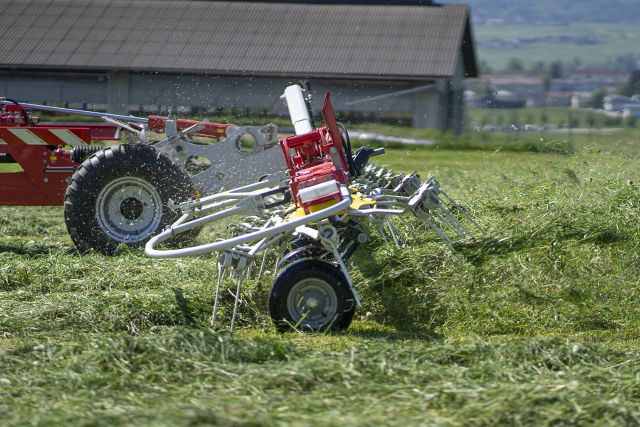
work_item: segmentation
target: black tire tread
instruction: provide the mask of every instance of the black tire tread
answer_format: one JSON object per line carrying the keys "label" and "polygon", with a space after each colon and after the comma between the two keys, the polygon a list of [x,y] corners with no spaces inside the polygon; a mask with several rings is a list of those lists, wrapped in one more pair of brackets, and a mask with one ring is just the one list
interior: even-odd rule
{"label": "black tire tread", "polygon": [[330,330],[335,331],[344,330],[348,328],[354,316],[356,307],[354,296],[349,288],[346,278],[340,269],[329,262],[319,259],[301,259],[287,266],[277,277],[269,292],[269,311],[272,319],[277,329],[282,332],[292,329],[294,322],[287,309],[287,297],[293,286],[301,279],[311,276],[319,277],[331,284],[337,296],[338,304],[337,317],[334,322],[319,328],[319,332]]}
{"label": "black tire tread", "polygon": [[[195,189],[188,176],[166,156],[150,146],[139,144],[123,144],[109,147],[97,152],[83,162],[73,175],[65,193],[64,208],[64,217],[70,237],[80,252],[85,252],[94,249],[105,254],[113,254],[121,243],[114,240],[105,234],[99,226],[95,216],[95,201],[102,187],[113,179],[124,176],[136,176],[144,178],[157,188],[163,203],[162,220],[157,232],[177,219],[178,214],[168,209],[166,204],[170,198],[177,202],[193,197]],[[126,244],[132,247],[143,246],[147,241]],[[187,237],[193,239],[196,233]]]}

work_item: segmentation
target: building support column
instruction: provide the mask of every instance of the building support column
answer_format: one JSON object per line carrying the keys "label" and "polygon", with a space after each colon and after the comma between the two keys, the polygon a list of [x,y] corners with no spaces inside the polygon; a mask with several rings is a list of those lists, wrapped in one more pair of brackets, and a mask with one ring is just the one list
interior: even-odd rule
{"label": "building support column", "polygon": [[451,128],[455,134],[459,134],[463,133],[466,119],[465,114],[464,91],[458,88],[452,88],[452,102],[453,106]]}
{"label": "building support column", "polygon": [[130,80],[128,71],[112,71],[107,74],[107,110],[109,113],[120,114],[128,114]]}
{"label": "building support column", "polygon": [[449,97],[450,107],[450,128],[455,134],[460,134],[464,131],[465,119],[464,84],[464,60],[461,53],[458,56],[456,71],[449,84],[448,90],[450,91]]}

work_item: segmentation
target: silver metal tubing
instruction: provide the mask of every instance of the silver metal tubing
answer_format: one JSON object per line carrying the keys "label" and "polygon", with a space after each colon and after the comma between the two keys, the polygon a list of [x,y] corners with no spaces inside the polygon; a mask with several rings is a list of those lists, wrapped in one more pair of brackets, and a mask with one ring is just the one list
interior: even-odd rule
{"label": "silver metal tubing", "polygon": [[385,194],[378,196],[370,196],[373,200],[377,202],[386,201],[393,201],[408,202],[410,199],[410,197],[404,196],[400,196]]}
{"label": "silver metal tubing", "polygon": [[[42,105],[27,103],[19,103],[20,106],[37,110],[54,112],[68,114],[76,114],[86,116],[97,117],[101,118],[105,117],[133,122],[146,123],[148,122],[148,118],[144,118],[135,116],[122,115],[84,110]],[[12,101],[0,101],[0,105],[15,105]]]}
{"label": "silver metal tubing", "polygon": [[288,177],[285,171],[268,176],[267,179],[232,189],[227,191],[221,192],[190,201],[185,202],[180,204],[180,207],[183,211],[193,209],[207,210],[210,208],[204,205],[221,200],[226,200],[236,198],[259,195],[254,191],[257,190],[266,188],[273,189],[280,187],[276,184]]}
{"label": "silver metal tubing", "polygon": [[247,212],[251,209],[253,205],[250,201],[247,203],[241,203],[234,207],[221,211],[213,213],[203,217],[194,219],[190,221],[181,223],[176,225],[176,224],[180,219],[162,233],[169,232],[169,236],[182,233],[213,221],[227,217]]}
{"label": "silver metal tubing", "polygon": [[197,215],[199,215],[209,211],[223,208],[234,205],[238,203],[238,199],[229,199],[214,203],[213,203],[200,207],[193,208],[193,212],[189,209],[186,209],[186,212],[191,212]]}
{"label": "silver metal tubing", "polygon": [[[269,228],[260,230],[240,236],[220,241],[187,248],[168,250],[157,250],[156,246],[168,239],[178,231],[185,231],[194,227],[189,227],[193,221],[185,223],[175,229],[169,228],[149,240],[145,247],[145,253],[149,256],[159,258],[171,258],[185,256],[193,256],[231,248],[238,245],[262,239],[266,237],[271,237],[281,233],[291,232],[299,226],[324,219],[338,214],[348,208],[352,201],[349,191],[346,187],[340,187],[341,193],[343,200],[336,204],[321,210],[288,222],[285,222]],[[203,220],[207,218],[209,222],[223,217],[213,214],[209,217],[200,218]],[[199,221],[198,225],[204,223]]]}
{"label": "silver metal tubing", "polygon": [[360,216],[381,215],[404,215],[408,210],[387,209],[373,208],[372,209],[356,210],[349,210],[349,214],[353,216]]}
{"label": "silver metal tubing", "polygon": [[[192,212],[196,214],[202,214],[209,211],[222,208],[236,204],[245,199],[256,198],[261,198],[267,192],[274,188],[270,188],[265,191],[259,192],[258,191],[243,193],[220,193],[209,196],[204,205],[200,204],[199,201],[191,202],[186,202],[183,204],[179,205],[181,210],[187,213]],[[211,198],[221,201],[215,202],[211,202]]]}

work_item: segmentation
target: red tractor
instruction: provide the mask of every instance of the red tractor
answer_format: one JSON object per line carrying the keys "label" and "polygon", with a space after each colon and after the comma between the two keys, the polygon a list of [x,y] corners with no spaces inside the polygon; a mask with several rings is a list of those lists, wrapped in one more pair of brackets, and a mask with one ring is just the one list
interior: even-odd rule
{"label": "red tractor", "polygon": [[[72,240],[80,251],[94,249],[107,254],[114,253],[120,245],[141,246],[151,237],[176,220],[178,214],[173,206],[182,201],[256,180],[264,174],[285,168],[279,150],[268,150],[277,145],[277,129],[275,125],[257,127],[173,119],[156,116],[145,118],[22,103],[0,98],[0,162],[16,164],[10,171],[0,172],[0,205],[24,205],[39,206],[64,205],[65,221]],[[42,123],[30,113],[32,109],[99,117],[108,123]],[[128,135],[129,144],[118,144],[122,132]],[[117,143],[110,146],[91,144],[96,141],[111,141]],[[161,141],[152,141],[150,134],[160,135]]]}

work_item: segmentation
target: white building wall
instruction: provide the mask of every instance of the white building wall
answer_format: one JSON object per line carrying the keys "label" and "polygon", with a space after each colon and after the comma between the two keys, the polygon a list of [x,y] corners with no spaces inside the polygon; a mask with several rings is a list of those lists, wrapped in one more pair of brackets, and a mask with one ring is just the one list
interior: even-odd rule
{"label": "white building wall", "polygon": [[[24,102],[104,106],[111,112],[121,113],[137,110],[141,106],[148,111],[175,112],[189,112],[192,107],[213,111],[217,107],[264,109],[279,114],[285,114],[286,110],[279,98],[286,86],[299,81],[294,79],[275,78],[239,77],[118,72],[100,73],[58,73],[13,71],[0,73],[0,96],[6,96]],[[369,113],[404,113],[413,115],[414,127],[429,127],[441,130],[451,127],[455,130],[462,129],[462,69],[460,65],[454,79],[437,81],[433,89],[400,96],[386,96],[392,94],[432,83],[428,81],[420,82],[341,80],[314,79],[310,81],[314,98],[312,104],[315,111],[320,111],[326,90],[331,92],[334,107],[337,111]],[[368,101],[377,97],[381,99]]]}
{"label": "white building wall", "polygon": [[[212,76],[156,75],[138,74],[131,77],[130,103],[157,105],[165,109],[175,109],[182,105],[207,108],[225,107],[265,109],[281,112],[286,111],[282,105],[279,98],[287,86],[299,80],[271,78],[243,78]],[[310,83],[314,97],[312,104],[318,110],[322,107],[323,95],[326,91],[332,92],[332,101],[336,110],[368,112],[411,112],[411,103],[409,99],[395,99],[383,102],[363,102],[353,106],[346,105],[351,101],[356,101],[393,92],[411,87],[408,83],[368,82],[312,79]]]}
{"label": "white building wall", "polygon": [[431,128],[441,130],[444,128],[444,114],[441,102],[441,90],[442,84],[436,84],[433,89],[415,94],[413,97],[413,111],[414,115],[413,122],[413,127],[420,128]]}
{"label": "white building wall", "polygon": [[107,80],[105,74],[79,73],[37,73],[14,71],[10,72],[0,72],[0,96],[3,96],[26,102],[43,103],[106,103],[106,96]]}

